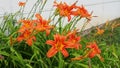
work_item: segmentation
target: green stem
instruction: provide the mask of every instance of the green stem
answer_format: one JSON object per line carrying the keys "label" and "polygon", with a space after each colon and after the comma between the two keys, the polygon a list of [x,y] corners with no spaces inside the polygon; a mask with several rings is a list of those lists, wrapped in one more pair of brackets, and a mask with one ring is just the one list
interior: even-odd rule
{"label": "green stem", "polygon": [[[73,26],[71,27],[71,29],[74,29],[75,26],[77,23],[82,18],[80,17],[76,21],[75,20],[73,21],[74,23],[73,23]],[[75,22],[74,21],[75,21]]]}
{"label": "green stem", "polygon": [[[40,3],[39,0],[38,0],[35,5],[33,12],[30,18],[33,18],[34,14],[36,13],[37,9],[38,8]],[[41,6],[41,5],[40,4],[40,6]]]}
{"label": "green stem", "polygon": [[38,2],[37,0],[36,2],[33,6],[29,13],[28,14],[27,18],[29,18],[29,17],[34,9],[34,8]]}
{"label": "green stem", "polygon": [[62,31],[62,23],[60,19],[59,24],[59,32],[61,35]]}
{"label": "green stem", "polygon": [[[20,8],[21,14],[20,18],[22,19],[23,18],[24,10],[25,6],[24,6]],[[28,1],[29,0],[26,0],[26,4]]]}
{"label": "green stem", "polygon": [[89,68],[93,68],[91,66],[91,59],[89,57],[88,62]]}
{"label": "green stem", "polygon": [[39,11],[41,14],[44,7],[46,4],[47,0],[45,0],[45,1],[42,6],[39,10],[41,11]]}
{"label": "green stem", "polygon": [[5,19],[3,19],[2,23],[3,21],[3,25],[1,29],[4,33],[5,32],[7,24],[6,22],[8,21],[10,15],[8,15],[8,17],[7,15]]}
{"label": "green stem", "polygon": [[62,18],[63,17],[59,17],[59,18],[55,24],[54,26],[56,27],[56,26]]}
{"label": "green stem", "polygon": [[58,55],[59,54],[58,58],[59,56],[59,67],[57,68],[63,68],[63,62],[61,53],[59,51]]}

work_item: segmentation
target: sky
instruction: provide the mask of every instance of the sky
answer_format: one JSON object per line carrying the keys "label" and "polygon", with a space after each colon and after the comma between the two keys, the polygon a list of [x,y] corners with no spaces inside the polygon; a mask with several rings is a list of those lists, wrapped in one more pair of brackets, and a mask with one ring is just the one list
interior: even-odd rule
{"label": "sky", "polygon": [[[97,17],[96,17],[91,20],[91,24],[88,24],[89,27],[96,25],[98,25],[107,21],[108,20],[110,20],[120,17],[120,12],[119,14],[120,10],[120,0],[78,0],[77,6],[78,5],[84,5],[89,12],[92,12],[93,10],[93,15],[95,16],[99,16]],[[27,1],[25,0],[0,0],[0,16],[1,16],[5,13],[11,13],[15,12],[21,8],[18,6],[18,2],[21,1]],[[54,0],[48,0],[45,7],[44,11],[42,15],[43,17],[48,18],[50,13],[49,9],[50,10],[52,9]],[[25,13],[28,13],[32,7],[32,5],[38,0],[28,0],[27,6],[25,8]],[[63,2],[67,2],[65,3],[71,4],[75,2],[75,0],[55,0],[58,2],[62,1]],[[78,28],[80,28],[80,25],[82,24],[78,24]]]}

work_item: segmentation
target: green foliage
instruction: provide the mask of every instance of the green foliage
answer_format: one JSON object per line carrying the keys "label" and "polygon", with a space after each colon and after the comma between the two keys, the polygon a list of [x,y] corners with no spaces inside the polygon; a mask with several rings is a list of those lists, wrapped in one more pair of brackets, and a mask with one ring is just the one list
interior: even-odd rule
{"label": "green foliage", "polygon": [[[93,59],[92,60],[91,62],[92,68],[119,68],[120,66],[120,50],[119,52],[120,46],[120,38],[119,40],[120,34],[120,27],[119,26],[114,28],[113,30],[112,28],[112,24],[115,24],[113,23],[118,24],[120,23],[119,20],[119,19],[115,21],[117,22],[113,22],[110,24],[105,29],[103,25],[102,30],[103,28],[105,32],[103,33],[105,34],[100,35],[96,35],[96,31],[97,33],[96,29],[94,29],[87,35],[83,37],[83,41],[81,42],[87,42],[85,40],[89,41],[94,40],[98,42],[96,43],[98,43],[101,50],[101,54],[104,58],[104,62],[100,62],[97,57]],[[92,40],[89,39],[90,37],[91,39]]]}
{"label": "green foliage", "polygon": [[[70,54],[69,57],[65,58],[62,56],[60,52],[51,58],[47,58],[46,54],[51,47],[52,46],[47,45],[46,42],[48,40],[52,40],[54,39],[53,35],[57,33],[59,33],[65,35],[71,30],[73,30],[77,27],[75,26],[77,23],[82,18],[80,17],[73,17],[70,22],[63,27],[63,25],[64,17],[59,17],[57,21],[58,22],[54,21],[58,16],[53,14],[51,17],[52,22],[54,22],[54,30],[53,28],[48,36],[46,36],[46,32],[40,32],[35,35],[36,36],[36,40],[32,46],[27,46],[29,45],[24,42],[26,41],[19,42],[21,43],[17,42],[15,40],[18,35],[16,32],[17,32],[21,25],[22,24],[18,24],[18,18],[23,18],[23,13],[24,7],[17,12],[18,13],[9,14],[4,16],[3,20],[0,25],[0,68],[91,68],[89,67],[96,68],[120,68],[120,38],[119,40],[120,34],[120,27],[117,27],[113,29],[109,26],[108,28],[104,28],[105,30],[104,34],[102,35],[96,35],[96,30],[95,28],[92,32],[85,36],[81,37],[81,39],[80,43],[82,46],[82,48],[78,50],[74,49],[67,49]],[[92,42],[90,41],[96,41],[98,44],[101,50],[101,54],[104,59],[104,62],[101,62],[98,57],[92,58],[93,59],[86,58],[83,60],[71,61],[71,58],[77,57],[78,56],[85,55],[85,48],[88,42]],[[32,19],[34,15],[37,11],[36,11],[39,7],[39,13],[41,13],[41,11],[44,7],[47,0],[46,0],[42,5],[41,0],[38,0],[34,5],[27,17],[27,18]],[[15,41],[16,42],[13,43],[11,45],[11,41]],[[53,19],[52,17],[53,15]]]}

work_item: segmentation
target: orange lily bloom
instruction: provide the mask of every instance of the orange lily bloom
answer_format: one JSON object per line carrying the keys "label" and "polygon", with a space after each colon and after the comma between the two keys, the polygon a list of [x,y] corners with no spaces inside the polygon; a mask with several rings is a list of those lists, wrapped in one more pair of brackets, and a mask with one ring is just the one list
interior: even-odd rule
{"label": "orange lily bloom", "polygon": [[46,35],[48,35],[50,33],[50,29],[52,29],[54,27],[50,25],[49,24],[50,21],[48,19],[48,21],[43,19],[40,14],[37,14],[35,15],[37,19],[34,21],[36,24],[35,30],[40,31],[46,31]]}
{"label": "orange lily bloom", "polygon": [[102,35],[104,32],[104,30],[97,27],[96,26],[97,32],[97,34]]}
{"label": "orange lily bloom", "polygon": [[57,8],[58,12],[59,12],[60,16],[67,16],[68,17],[68,21],[70,21],[72,13],[71,15],[71,11],[72,12],[75,7],[76,9],[76,5],[77,1],[70,6],[65,3],[64,1],[64,3],[60,2],[62,3],[58,3],[55,1],[54,3]]}
{"label": "orange lily bloom", "polygon": [[90,20],[91,18],[91,14],[88,13],[88,12],[83,5],[81,7],[77,7],[77,10],[72,12],[73,15],[77,16],[81,16],[83,19],[84,17]]}
{"label": "orange lily bloom", "polygon": [[96,55],[101,53],[101,51],[98,47],[96,43],[97,42],[92,42],[94,43],[91,43],[85,47],[90,48],[90,50],[89,57],[92,58]]}
{"label": "orange lily bloom", "polygon": [[25,6],[26,3],[24,2],[19,2],[18,5],[21,6]]}
{"label": "orange lily bloom", "polygon": [[68,33],[67,37],[68,35],[68,41],[71,42],[72,46],[70,47],[73,47],[77,49],[81,48],[82,47],[79,42],[80,42],[80,36],[78,36],[76,35],[77,31],[78,30],[75,30],[73,31],[69,33]]}
{"label": "orange lily bloom", "polygon": [[32,20],[20,20],[19,22],[23,23],[22,24],[22,25],[18,31],[18,32],[22,33],[26,30],[28,30],[32,32],[34,28],[34,24]]}
{"label": "orange lily bloom", "polygon": [[96,43],[97,42],[93,42],[88,45],[86,47],[90,49],[89,53],[88,51],[88,57],[90,58],[94,58],[92,57],[98,56],[98,57],[101,61],[105,61],[104,60],[100,55],[101,51],[98,47]]}
{"label": "orange lily bloom", "polygon": [[31,32],[27,30],[25,31],[21,34],[21,35],[17,37],[17,41],[20,42],[24,40],[25,40],[28,45],[31,46],[33,41],[37,40],[36,39],[35,36],[31,36]]}
{"label": "orange lily bloom", "polygon": [[[32,45],[33,41],[37,40],[36,39],[35,36],[32,35],[34,35],[40,31],[46,31],[46,35],[48,35],[50,33],[50,29],[51,29],[54,27],[49,25],[49,21],[47,21],[43,19],[42,18],[40,15],[41,14],[37,14],[35,15],[37,19],[35,20],[21,20],[19,21],[23,24],[22,25],[18,31],[19,33],[20,31],[20,36],[17,37],[17,41],[20,42],[23,40],[27,42],[26,43],[30,46]],[[37,32],[36,33],[36,31],[37,31]]]}
{"label": "orange lily bloom", "polygon": [[32,35],[34,30],[34,26],[35,28],[33,21],[31,20],[21,20],[19,21],[23,24],[22,25],[18,31],[19,33],[20,31],[20,36],[17,37],[17,41],[20,42],[24,40],[25,42],[26,40],[26,42],[30,47],[32,45],[33,41],[37,40],[36,39],[35,36]]}
{"label": "orange lily bloom", "polygon": [[104,60],[100,55],[101,51],[98,47],[96,43],[97,42],[91,42],[93,43],[89,43],[89,45],[85,46],[91,50],[87,50],[86,54],[83,56],[73,58],[70,60],[81,60],[88,57],[91,58],[95,57],[96,55],[101,61],[105,61]]}
{"label": "orange lily bloom", "polygon": [[[46,44],[48,44],[52,46],[48,52],[47,53],[47,57],[49,57],[49,58],[53,56],[59,51],[65,56],[63,57],[68,57],[69,55],[66,49],[66,48],[71,48],[71,43],[71,42],[66,41],[66,38],[68,37],[61,35],[58,34],[54,35],[54,40],[50,40],[46,41]],[[69,43],[70,43],[70,44],[69,45]],[[70,46],[70,47],[69,47],[69,46]]]}

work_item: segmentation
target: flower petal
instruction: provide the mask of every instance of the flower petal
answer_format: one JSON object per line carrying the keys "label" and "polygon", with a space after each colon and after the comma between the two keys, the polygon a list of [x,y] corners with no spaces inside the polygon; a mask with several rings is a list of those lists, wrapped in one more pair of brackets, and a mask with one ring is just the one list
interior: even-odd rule
{"label": "flower petal", "polygon": [[70,15],[66,16],[68,17],[68,23],[71,19],[71,16]]}
{"label": "flower petal", "polygon": [[32,37],[26,40],[26,43],[30,46],[32,46],[34,40],[35,41],[36,41],[36,37],[34,36],[32,36]]}
{"label": "flower petal", "polygon": [[20,42],[25,38],[21,35],[17,37],[17,41]]}
{"label": "flower petal", "polygon": [[25,6],[26,3],[25,2],[21,2],[21,1],[17,4],[20,6]]}
{"label": "flower petal", "polygon": [[47,39],[46,44],[48,44],[52,46],[56,45],[55,44],[53,40],[48,40]]}
{"label": "flower petal", "polygon": [[69,55],[66,49],[62,49],[62,51],[61,51],[64,56],[64,57],[68,57]]}
{"label": "flower petal", "polygon": [[47,53],[47,57],[49,58],[53,56],[58,52],[55,48],[56,47],[52,47]]}
{"label": "flower petal", "polygon": [[26,40],[26,43],[30,46],[32,46],[33,42],[34,41],[30,38],[31,39]]}
{"label": "flower petal", "polygon": [[46,32],[46,36],[48,36],[50,34],[50,30],[47,29]]}
{"label": "flower petal", "polygon": [[38,13],[35,14],[36,18],[41,20],[42,18],[42,16]]}
{"label": "flower petal", "polygon": [[94,51],[93,51],[89,53],[89,58],[93,58],[97,53]]}
{"label": "flower petal", "polygon": [[60,39],[60,35],[59,34],[55,34],[54,36],[54,40],[57,41]]}
{"label": "flower petal", "polygon": [[74,48],[73,45],[74,47],[74,43],[70,42],[67,42],[63,44],[66,45],[65,48]]}

